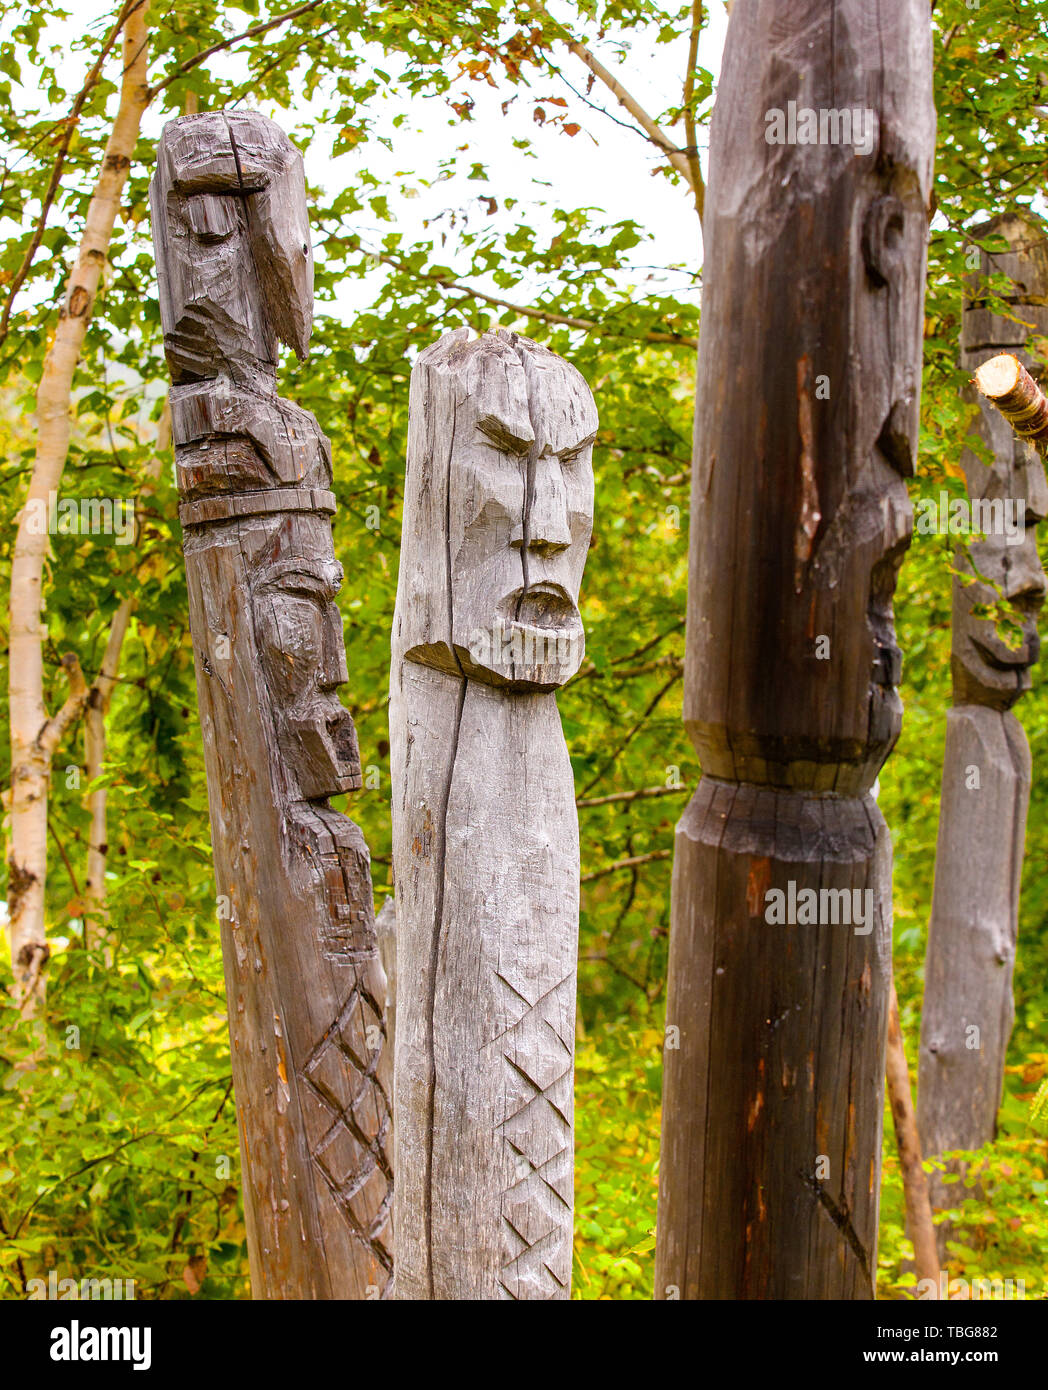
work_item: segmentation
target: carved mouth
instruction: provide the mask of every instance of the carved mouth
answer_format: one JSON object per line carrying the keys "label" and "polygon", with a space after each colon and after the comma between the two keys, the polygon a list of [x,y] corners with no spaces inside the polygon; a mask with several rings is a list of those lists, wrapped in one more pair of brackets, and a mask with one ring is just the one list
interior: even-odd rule
{"label": "carved mouth", "polygon": [[551,582],[541,582],[510,594],[499,604],[499,617],[523,627],[546,631],[554,630],[568,633],[581,631],[581,619],[577,606],[563,587]]}

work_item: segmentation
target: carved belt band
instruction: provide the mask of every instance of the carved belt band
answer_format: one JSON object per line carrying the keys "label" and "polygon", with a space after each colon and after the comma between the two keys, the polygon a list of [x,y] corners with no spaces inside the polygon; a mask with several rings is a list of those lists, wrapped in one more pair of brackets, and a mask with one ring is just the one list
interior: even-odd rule
{"label": "carved belt band", "polygon": [[183,503],[179,506],[179,518],[184,527],[254,515],[296,511],[309,511],[332,514],[336,511],[335,495],[327,490],[286,488],[261,490],[253,492],[218,495]]}

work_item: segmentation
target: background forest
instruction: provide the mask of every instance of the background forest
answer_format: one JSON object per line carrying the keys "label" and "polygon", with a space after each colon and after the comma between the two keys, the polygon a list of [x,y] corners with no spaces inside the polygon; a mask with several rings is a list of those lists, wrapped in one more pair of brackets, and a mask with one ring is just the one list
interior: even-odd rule
{"label": "background forest", "polygon": [[[135,500],[135,536],[55,534],[44,567],[44,692],[48,712],[65,702],[73,652],[88,683],[112,675],[66,728],[51,762],[45,918],[52,953],[36,1017],[21,1018],[5,953],[0,978],[0,1288],[18,1299],[34,1275],[132,1277],[141,1298],[249,1297],[209,828],[171,455],[147,191],[162,121],[184,112],[249,104],[276,118],[306,152],[318,281],[312,357],[283,363],[280,392],[314,412],[333,442],[349,685],[341,693],[357,724],[367,787],[344,804],[370,842],[377,904],[392,892],[386,704],[411,363],[444,330],[509,325],[566,355],[592,384],[600,413],[594,539],[583,587],[587,661],[559,698],[579,796],[583,885],[579,988],[575,1298],[651,1298],[672,834],[700,771],[681,723],[690,441],[701,263],[702,160],[724,17],[722,7],[635,0],[455,0],[230,5],[209,0],[70,5],[0,4],[0,565],[10,574],[20,509],[42,443],[39,389],[52,389],[57,322],[83,236],[121,99],[121,21],[143,28],[116,134],[128,143],[119,206],[72,384],[73,425],[59,496]],[[922,449],[913,495],[965,494],[958,456],[973,408],[963,402],[957,340],[968,228],[1009,207],[1040,207],[1048,174],[1048,40],[1040,5],[1005,0],[933,2],[939,136],[926,314]],[[1048,1232],[1048,1143],[1032,1102],[1048,1067],[1048,688],[1039,673],[1020,707],[1034,759],[1016,974],[1016,1019],[999,1140],[982,1154],[981,1195],[958,1184],[951,1274],[1026,1280],[1026,1297],[1042,1297]],[[906,714],[901,742],[881,778],[880,800],[895,842],[895,974],[912,1071],[916,1054],[949,678],[951,537],[916,535],[895,597]],[[913,1279],[891,1123],[887,1119],[878,1284],[882,1298],[903,1298]],[[622,214],[616,168],[629,188],[651,188]]]}

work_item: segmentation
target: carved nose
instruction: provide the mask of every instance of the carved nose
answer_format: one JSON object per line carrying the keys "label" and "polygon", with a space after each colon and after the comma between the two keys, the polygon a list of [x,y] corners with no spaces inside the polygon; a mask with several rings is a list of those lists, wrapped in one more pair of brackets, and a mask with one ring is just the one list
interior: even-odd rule
{"label": "carved nose", "polygon": [[1036,612],[1044,602],[1048,582],[1038,556],[1032,532],[1028,532],[1026,541],[1018,548],[1015,557],[1005,555],[1005,572],[1003,589],[1006,599],[1018,607]]}
{"label": "carved nose", "polygon": [[[528,550],[542,556],[557,554],[570,546],[572,538],[568,518],[567,498],[561,473],[562,466],[556,457],[546,455],[536,461],[534,481],[527,516]],[[510,543],[519,548],[524,540],[518,532]]]}
{"label": "carved nose", "polygon": [[341,617],[338,608],[332,603],[326,606],[323,621],[323,646],[318,684],[321,690],[332,691],[348,682],[348,671],[346,663]]}

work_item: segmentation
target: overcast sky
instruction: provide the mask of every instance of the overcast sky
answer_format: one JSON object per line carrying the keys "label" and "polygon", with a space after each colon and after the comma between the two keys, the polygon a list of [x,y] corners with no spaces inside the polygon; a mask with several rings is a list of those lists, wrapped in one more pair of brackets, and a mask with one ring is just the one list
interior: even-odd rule
{"label": "overcast sky", "polygon": [[[306,153],[307,177],[330,191],[349,185],[365,167],[389,185],[390,201],[406,243],[450,234],[439,255],[444,262],[464,269],[463,257],[455,257],[455,232],[447,215],[426,229],[425,221],[454,208],[458,226],[475,230],[491,220],[478,195],[494,194],[500,202],[491,229],[504,236],[518,220],[540,229],[551,227],[550,214],[535,206],[540,197],[551,206],[600,208],[608,224],[635,218],[653,238],[633,251],[638,271],[621,279],[638,293],[667,287],[680,294],[697,295],[697,288],[685,274],[661,275],[657,267],[686,266],[692,273],[702,264],[698,224],[687,189],[651,172],[663,161],[647,139],[586,105],[554,74],[527,69],[530,88],[522,88],[505,116],[500,108],[504,93],[477,82],[458,82],[455,94],[466,93],[476,102],[472,122],[453,123],[444,98],[406,100],[396,88],[381,107],[378,131],[393,140],[392,152],[373,140],[336,159],[330,158],[332,132],[321,132]],[[657,45],[653,30],[619,35],[629,50],[620,63],[614,32],[593,45],[595,53],[654,118],[680,102],[688,39]],[[92,6],[96,16],[86,24],[82,10],[69,21],[50,21],[46,35],[61,56],[57,65],[72,93],[89,63],[88,54],[71,46],[76,37],[105,28],[103,11]],[[723,0],[712,0],[699,63],[717,73],[726,24]],[[541,127],[534,122],[534,98],[560,96],[569,100],[568,118],[583,128],[572,138],[555,125]],[[343,281],[334,312],[347,316],[368,304],[375,290],[371,277]],[[27,69],[15,104],[57,117]],[[553,55],[568,82],[584,94],[589,71],[565,48]],[[260,107],[287,127],[316,117],[316,105],[304,101],[290,113],[265,105]],[[392,229],[367,211],[354,225],[366,243],[375,244]],[[601,84],[596,82],[588,98],[630,125],[632,121]],[[509,293],[481,280],[476,285],[524,303],[543,286],[525,281]],[[467,140],[471,148],[458,154],[460,173],[438,182],[441,165]],[[475,160],[493,174],[491,187],[469,181],[466,175]],[[150,110],[145,117],[144,133],[157,138],[161,125],[160,113]],[[214,59],[233,77],[245,70],[234,56]],[[231,9],[231,28],[246,27],[252,20]],[[550,9],[566,20],[572,7],[553,0]],[[11,11],[0,24],[0,39],[18,19]],[[375,47],[373,61],[389,70],[392,63]],[[512,143],[525,137],[533,141],[530,154]],[[683,145],[682,124],[666,133]],[[506,196],[520,200],[511,213],[502,206]],[[391,123],[398,112],[409,117],[398,130]],[[706,133],[699,134],[704,171]],[[549,115],[561,114],[562,108],[547,107]]]}

